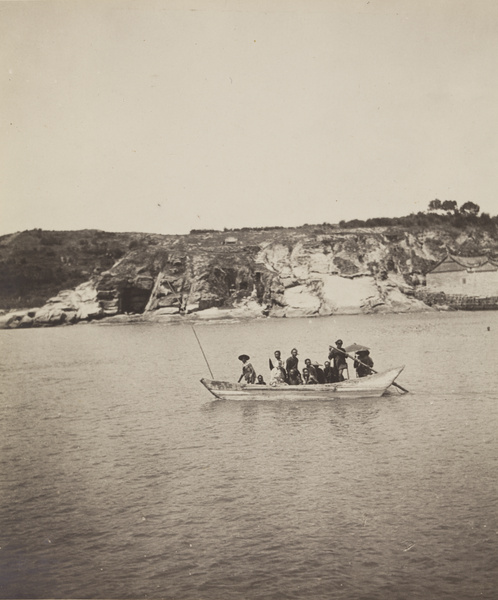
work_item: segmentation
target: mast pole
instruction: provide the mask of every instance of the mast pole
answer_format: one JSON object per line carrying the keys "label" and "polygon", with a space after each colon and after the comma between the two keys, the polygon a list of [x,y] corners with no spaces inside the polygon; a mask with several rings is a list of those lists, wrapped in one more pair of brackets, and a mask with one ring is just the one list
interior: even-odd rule
{"label": "mast pole", "polygon": [[191,325],[192,330],[196,338],[203,356],[204,358],[212,378],[214,381],[214,376],[212,372],[206,356],[203,349],[199,339],[193,325]]}

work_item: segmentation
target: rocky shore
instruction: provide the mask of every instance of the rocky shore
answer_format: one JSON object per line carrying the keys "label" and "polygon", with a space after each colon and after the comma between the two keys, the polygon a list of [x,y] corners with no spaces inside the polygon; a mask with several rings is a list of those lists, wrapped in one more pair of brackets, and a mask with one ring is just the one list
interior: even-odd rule
{"label": "rocky shore", "polygon": [[[425,311],[448,307],[424,296],[425,273],[450,250],[454,252],[467,244],[475,232],[453,232],[446,229],[425,228],[415,231],[384,227],[341,230],[334,226],[308,226],[294,229],[244,230],[229,232],[196,232],[185,236],[133,235],[109,267],[104,270],[96,268],[74,288],[61,291],[47,300],[38,308],[26,308],[8,311],[0,316],[0,327],[11,328],[43,327],[95,321],[170,320],[271,317],[303,317],[364,313]],[[60,255],[59,259],[66,267],[75,257]],[[493,248],[494,240],[481,236],[481,243]]]}

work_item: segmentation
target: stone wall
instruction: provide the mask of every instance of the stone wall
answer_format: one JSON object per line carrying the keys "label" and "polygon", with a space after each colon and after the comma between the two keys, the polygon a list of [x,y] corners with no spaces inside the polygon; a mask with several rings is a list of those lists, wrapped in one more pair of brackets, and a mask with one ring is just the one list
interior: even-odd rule
{"label": "stone wall", "polygon": [[429,306],[459,310],[498,310],[498,296],[468,296],[460,294],[447,294],[443,292],[433,292],[425,290],[416,290],[414,296],[424,302]]}

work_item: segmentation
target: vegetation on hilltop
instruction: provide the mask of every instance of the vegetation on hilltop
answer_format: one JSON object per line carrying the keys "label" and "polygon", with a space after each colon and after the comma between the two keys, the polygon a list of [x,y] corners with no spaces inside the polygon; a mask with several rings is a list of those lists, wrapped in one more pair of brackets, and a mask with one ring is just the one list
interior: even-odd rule
{"label": "vegetation on hilltop", "polygon": [[485,229],[490,232],[496,232],[498,227],[498,217],[491,217],[486,212],[479,215],[473,212],[463,212],[459,209],[450,213],[430,212],[420,212],[406,216],[394,218],[373,218],[362,220],[340,221],[338,225],[342,228],[373,227],[401,227],[406,229],[413,228],[424,228],[437,227],[462,229],[474,226]]}
{"label": "vegetation on hilltop", "polygon": [[[356,219],[347,221],[341,220],[337,225],[326,222],[314,225],[306,224],[296,229],[307,229],[319,227],[336,230],[346,229],[386,227],[418,228],[440,227],[462,229],[471,226],[482,228],[491,233],[496,233],[498,229],[498,216],[491,217],[488,213],[480,213],[480,206],[469,201],[458,207],[456,201],[435,199],[429,203],[427,212],[422,211],[401,217],[379,217],[362,220]],[[223,232],[266,231],[273,231],[285,228],[278,226],[267,226],[265,227],[246,227],[229,229],[225,228]],[[193,230],[189,233],[216,232],[216,230]]]}
{"label": "vegetation on hilltop", "polygon": [[111,233],[95,230],[69,231],[45,231],[35,229],[0,237],[0,307],[6,309],[21,307],[39,306],[62,289],[72,288],[89,279],[93,275],[109,268],[128,251],[130,243],[141,238],[141,234],[125,234]]}

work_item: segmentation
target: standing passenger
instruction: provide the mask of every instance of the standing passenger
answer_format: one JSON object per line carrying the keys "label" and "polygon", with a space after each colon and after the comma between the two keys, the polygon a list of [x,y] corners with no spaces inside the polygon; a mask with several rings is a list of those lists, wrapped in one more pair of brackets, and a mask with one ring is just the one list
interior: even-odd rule
{"label": "standing passenger", "polygon": [[343,342],[340,338],[335,343],[337,347],[329,346],[330,351],[328,356],[329,360],[333,360],[335,374],[337,381],[344,381],[343,371],[347,369],[346,354],[344,350],[342,350]]}
{"label": "standing passenger", "polygon": [[296,348],[291,349],[291,355],[286,361],[285,369],[286,369],[288,375],[289,375],[291,370],[293,369],[298,370],[298,366],[299,360],[297,357],[298,356],[298,352]]}
{"label": "standing passenger", "polygon": [[238,381],[239,384],[244,377],[247,384],[254,384],[256,379],[256,373],[252,365],[249,361],[250,357],[248,355],[242,354],[237,358],[242,361],[243,365],[242,369],[242,373]]}

